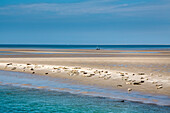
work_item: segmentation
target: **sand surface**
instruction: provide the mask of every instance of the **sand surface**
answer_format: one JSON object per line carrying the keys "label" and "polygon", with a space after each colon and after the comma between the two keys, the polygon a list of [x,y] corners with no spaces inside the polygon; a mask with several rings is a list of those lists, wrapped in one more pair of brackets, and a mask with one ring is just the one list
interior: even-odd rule
{"label": "sand surface", "polygon": [[[131,88],[131,91],[129,92],[138,91],[142,93],[146,93],[166,95],[170,96],[170,50],[145,50],[147,51],[141,50],[136,51],[110,50],[103,50],[99,51],[93,50],[33,50],[15,49],[16,50],[10,49],[3,49],[2,51],[11,52],[15,52],[15,55],[0,55],[0,69],[3,70],[23,72],[36,74],[44,76],[50,76],[73,80],[75,84],[82,84],[95,85],[101,87],[123,90],[124,92]],[[40,54],[32,54],[32,52],[42,53]],[[134,85],[134,83],[141,83],[138,85]],[[50,51],[50,54],[42,54],[44,53],[48,53]],[[148,52],[157,52],[155,53],[146,53]],[[13,64],[6,65],[11,62]],[[139,53],[143,51],[145,53]],[[107,56],[101,56],[105,54]],[[143,73],[145,75],[139,75]]]}

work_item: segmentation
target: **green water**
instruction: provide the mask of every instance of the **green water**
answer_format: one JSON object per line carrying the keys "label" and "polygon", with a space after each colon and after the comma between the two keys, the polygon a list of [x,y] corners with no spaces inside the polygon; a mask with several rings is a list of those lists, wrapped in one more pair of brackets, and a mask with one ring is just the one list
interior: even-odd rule
{"label": "green water", "polygon": [[0,85],[0,113],[4,113],[8,112],[13,113],[23,113],[27,112],[32,113],[30,112],[36,113],[34,112],[49,113],[55,112],[62,113],[169,113],[170,111],[170,107],[165,106],[161,106],[145,104],[132,102],[128,101],[122,102],[107,98],[99,97],[86,96],[74,94],[72,94],[64,92],[50,91],[42,89],[38,89],[26,88],[16,87],[8,85]]}

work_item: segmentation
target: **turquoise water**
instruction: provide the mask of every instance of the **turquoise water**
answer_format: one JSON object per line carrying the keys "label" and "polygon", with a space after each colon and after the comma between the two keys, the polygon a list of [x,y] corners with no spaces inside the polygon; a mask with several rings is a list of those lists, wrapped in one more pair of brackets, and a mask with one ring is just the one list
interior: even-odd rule
{"label": "turquoise water", "polygon": [[170,45],[49,45],[45,44],[47,45],[43,44],[45,45],[41,44],[38,45],[34,44],[0,44],[0,48],[20,48],[24,49],[22,48],[37,49],[96,49],[97,47],[101,49],[117,50],[141,50],[156,49],[170,49]]}
{"label": "turquoise water", "polygon": [[72,94],[64,92],[50,91],[42,89],[38,89],[24,88],[9,86],[10,85],[2,86],[0,84],[0,112],[2,113],[9,112],[14,113],[18,112],[20,113],[29,112],[29,113],[33,112],[50,113],[54,112],[63,113],[156,113],[167,113],[170,111],[170,107],[161,106],[153,105],[147,105],[147,104],[128,102],[130,101],[120,102],[112,99],[97,97],[86,96],[80,95]]}
{"label": "turquoise water", "polygon": [[[92,86],[77,85],[70,81],[61,79],[53,78],[47,76],[43,76],[14,72],[4,71],[0,71],[0,113],[11,112],[22,112],[20,113],[27,112],[47,112],[80,113],[110,113],[149,113],[157,112],[162,113],[167,113],[170,111],[170,107],[168,107],[170,104],[170,98],[166,96],[162,96],[158,95],[156,96],[137,93],[138,92],[130,93],[124,92],[96,87]],[[141,100],[142,97],[148,100]],[[158,102],[151,101],[154,100],[158,100]],[[89,92],[85,94],[81,92]],[[143,104],[147,102],[149,104]],[[124,100],[124,102],[120,101]]]}

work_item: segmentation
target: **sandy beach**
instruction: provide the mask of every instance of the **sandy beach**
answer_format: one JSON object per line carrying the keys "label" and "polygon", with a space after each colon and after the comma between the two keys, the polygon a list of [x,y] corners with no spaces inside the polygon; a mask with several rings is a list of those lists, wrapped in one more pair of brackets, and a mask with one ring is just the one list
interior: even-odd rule
{"label": "sandy beach", "polygon": [[[81,84],[90,85],[107,88],[122,90],[122,91],[135,92],[137,91],[142,93],[146,93],[160,95],[165,95],[170,96],[170,50],[138,50],[134,51],[126,50],[125,51],[121,50],[102,50],[98,51],[94,50],[49,50],[42,50],[6,49],[1,49],[0,51],[15,52],[15,55],[10,55],[6,54],[4,55],[0,55],[0,70],[14,71],[35,74],[44,76],[48,76],[61,78],[71,80],[75,84]],[[43,54],[45,53],[51,53],[49,54]],[[38,53],[40,54],[33,54]]]}

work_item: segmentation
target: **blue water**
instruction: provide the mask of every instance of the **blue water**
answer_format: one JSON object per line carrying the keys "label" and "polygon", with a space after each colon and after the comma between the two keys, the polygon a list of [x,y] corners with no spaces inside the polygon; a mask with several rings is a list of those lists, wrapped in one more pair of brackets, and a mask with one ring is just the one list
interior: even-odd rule
{"label": "blue water", "polygon": [[143,50],[158,49],[170,49],[170,45],[49,45],[45,44],[47,45],[43,44],[45,45],[41,44],[43,45],[37,44],[38,45],[34,44],[0,44],[0,48],[22,48],[37,49],[96,49],[97,47],[101,49],[116,50]]}
{"label": "blue water", "polygon": [[22,52],[21,54],[21,52],[17,52],[7,51],[0,51],[0,55],[21,55],[26,54]]}
{"label": "blue water", "polygon": [[[44,112],[75,113],[131,113],[169,113],[170,107],[162,105],[170,105],[170,101],[169,97],[164,96],[142,95],[138,93],[127,93],[114,90],[109,90],[91,86],[77,85],[62,79],[52,78],[47,76],[43,76],[21,73],[4,71],[0,71],[0,113],[10,112],[14,113],[15,112],[22,112],[20,113],[29,112]],[[149,100],[144,101],[140,101],[140,98],[144,98]],[[158,100],[158,103],[156,103],[151,99]],[[44,88],[40,88],[40,86],[47,86]],[[80,92],[90,92],[85,94]],[[126,100],[122,103],[121,100]],[[152,103],[150,104],[143,104],[145,103]],[[26,83],[28,85],[22,85]],[[160,105],[153,105],[158,104]]]}
{"label": "blue water", "polygon": [[145,105],[147,104],[128,102],[130,101],[120,102],[112,99],[97,97],[86,96],[80,95],[72,94],[65,92],[50,91],[42,89],[33,89],[8,86],[0,86],[0,112],[3,113],[7,112],[16,113],[24,113],[29,112],[29,113],[33,112],[50,113],[54,112],[61,113],[167,113],[170,111],[170,107],[161,106],[153,105]]}

